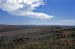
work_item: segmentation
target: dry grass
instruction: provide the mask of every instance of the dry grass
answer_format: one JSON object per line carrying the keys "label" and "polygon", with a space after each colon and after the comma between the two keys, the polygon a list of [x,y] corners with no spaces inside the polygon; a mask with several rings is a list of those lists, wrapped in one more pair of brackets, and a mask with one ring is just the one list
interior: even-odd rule
{"label": "dry grass", "polygon": [[18,27],[16,30],[10,31],[1,31],[0,34],[0,49],[75,49],[75,29],[73,28],[64,29],[60,28],[60,29],[55,27],[51,28],[53,27],[49,28],[51,27],[34,27],[36,28],[32,28],[26,29],[27,28],[23,29],[25,28],[21,29],[21,27],[18,31]]}

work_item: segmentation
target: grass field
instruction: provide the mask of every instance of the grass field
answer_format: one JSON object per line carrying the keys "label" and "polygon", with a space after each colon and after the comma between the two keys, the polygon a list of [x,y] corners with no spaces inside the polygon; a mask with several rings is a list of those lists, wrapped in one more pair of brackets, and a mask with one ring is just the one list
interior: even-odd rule
{"label": "grass field", "polygon": [[29,26],[27,25],[23,26],[9,25],[0,25],[0,49],[75,49],[75,26],[39,26],[33,25]]}

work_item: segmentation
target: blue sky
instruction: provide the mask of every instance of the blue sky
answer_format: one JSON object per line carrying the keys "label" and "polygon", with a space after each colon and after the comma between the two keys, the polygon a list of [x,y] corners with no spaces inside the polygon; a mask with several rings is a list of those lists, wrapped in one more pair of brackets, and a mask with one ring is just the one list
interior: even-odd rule
{"label": "blue sky", "polygon": [[[46,17],[38,18],[34,18],[37,16],[35,16],[31,14],[32,15],[26,15],[28,16],[24,15],[26,16],[22,15],[24,16],[20,15],[16,15],[10,14],[13,12],[9,11],[8,13],[8,11],[1,8],[0,9],[0,24],[10,24],[14,25],[12,24],[19,25],[75,25],[75,2],[74,4],[75,0],[45,0],[44,2],[46,3],[43,5],[38,6],[40,7],[36,7],[36,9],[32,11],[34,12],[41,13],[44,13],[46,15],[50,15],[50,18],[51,19],[43,19]],[[52,15],[54,17],[51,18]],[[36,13],[32,13],[34,14]],[[1,5],[0,4],[0,6],[1,6]],[[14,13],[15,13],[15,12],[14,11]],[[38,14],[37,15],[38,17]],[[43,14],[41,14],[41,15],[42,15]],[[31,18],[31,16],[32,16],[32,17]],[[33,18],[33,16],[34,16],[34,17]],[[48,18],[48,17],[47,16],[47,18]]]}

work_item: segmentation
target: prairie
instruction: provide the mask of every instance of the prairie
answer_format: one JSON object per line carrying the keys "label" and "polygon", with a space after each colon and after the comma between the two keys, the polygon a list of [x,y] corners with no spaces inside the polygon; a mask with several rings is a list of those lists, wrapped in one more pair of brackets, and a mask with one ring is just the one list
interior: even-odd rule
{"label": "prairie", "polygon": [[0,25],[0,49],[75,49],[75,26],[57,26],[59,25],[55,26],[43,26],[29,25]]}

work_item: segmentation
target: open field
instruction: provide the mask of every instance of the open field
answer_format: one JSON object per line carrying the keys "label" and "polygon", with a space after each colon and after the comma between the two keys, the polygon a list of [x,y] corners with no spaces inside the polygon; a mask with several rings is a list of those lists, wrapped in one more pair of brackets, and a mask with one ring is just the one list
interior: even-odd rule
{"label": "open field", "polygon": [[22,25],[24,26],[20,25],[18,26],[16,25],[0,25],[0,49],[75,49],[75,26],[43,26],[29,25],[24,25],[26,26]]}

